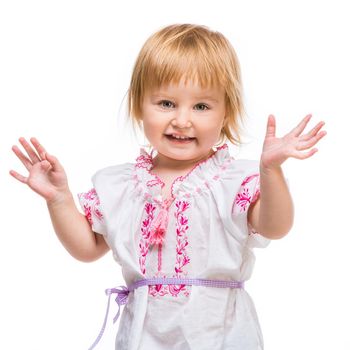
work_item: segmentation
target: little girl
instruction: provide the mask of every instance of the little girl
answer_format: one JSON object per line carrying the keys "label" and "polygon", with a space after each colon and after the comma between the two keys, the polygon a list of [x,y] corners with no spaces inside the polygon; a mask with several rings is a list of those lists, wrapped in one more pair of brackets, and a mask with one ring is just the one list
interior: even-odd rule
{"label": "little girl", "polygon": [[[291,229],[293,218],[293,203],[280,165],[290,157],[305,159],[311,157],[317,150],[313,147],[327,133],[321,130],[324,123],[320,122],[307,133],[303,133],[311,117],[307,116],[290,132],[281,138],[275,137],[275,118],[270,114],[260,161],[234,159],[230,156],[227,143],[239,144],[239,119],[243,113],[241,80],[238,60],[230,42],[221,34],[199,25],[182,24],[165,27],[151,36],[143,46],[134,66],[128,97],[129,115],[142,129],[153,149],[149,152],[142,148],[135,162],[107,167],[96,172],[92,178],[93,188],[89,191],[78,195],[84,214],[79,213],[67,183],[65,171],[57,158],[47,152],[37,139],[31,138],[31,145],[23,138],[18,139],[28,155],[13,145],[13,151],[29,172],[27,178],[11,170],[11,175],[45,198],[56,234],[70,254],[81,261],[92,261],[101,257],[110,249],[121,268],[127,287],[107,289],[107,295],[116,294],[119,307],[125,304],[116,340],[116,349],[121,350],[217,350],[221,349],[252,350],[263,350],[263,339],[253,303],[243,284],[251,277],[254,261],[253,247],[267,247],[271,239],[281,238]],[[107,319],[107,314],[102,330],[91,349],[99,342]]]}

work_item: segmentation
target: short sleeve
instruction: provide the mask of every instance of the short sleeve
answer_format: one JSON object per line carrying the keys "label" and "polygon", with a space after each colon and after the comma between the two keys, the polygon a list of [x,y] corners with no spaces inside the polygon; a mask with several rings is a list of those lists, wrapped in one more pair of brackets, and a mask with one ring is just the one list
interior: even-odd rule
{"label": "short sleeve", "polygon": [[100,205],[100,201],[96,191],[93,187],[88,192],[78,193],[78,198],[82,209],[84,213],[94,232],[104,235],[106,235],[106,227],[104,217],[101,210]]}
{"label": "short sleeve", "polygon": [[244,218],[248,236],[248,242],[247,240],[248,247],[253,248],[264,248],[269,244],[271,240],[263,236],[256,231],[248,222],[248,218],[247,216],[250,205],[257,201],[260,195],[260,175],[258,171],[250,174],[244,178],[241,184],[234,200],[232,212],[233,213],[233,217],[238,216],[244,216]]}

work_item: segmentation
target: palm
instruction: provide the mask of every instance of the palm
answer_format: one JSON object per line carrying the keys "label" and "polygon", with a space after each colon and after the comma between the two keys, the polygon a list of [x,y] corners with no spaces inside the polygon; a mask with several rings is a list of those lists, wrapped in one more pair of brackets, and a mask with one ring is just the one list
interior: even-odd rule
{"label": "palm", "polygon": [[261,157],[261,165],[266,169],[278,167],[287,159],[291,157],[299,159],[305,159],[311,157],[317,150],[316,148],[312,148],[322,137],[326,135],[325,131],[320,132],[320,130],[324,124],[323,122],[319,122],[314,128],[307,133],[302,134],[311,117],[311,115],[306,116],[293,130],[282,137],[278,138],[275,136],[276,124],[274,116],[270,115],[268,121],[266,134],[263,146],[263,149]]}
{"label": "palm", "polygon": [[48,156],[45,150],[36,139],[32,138],[32,144],[34,145],[36,152],[34,150],[25,139],[21,138],[20,141],[27,153],[28,157],[21,152],[18,147],[14,146],[12,149],[28,171],[28,176],[26,177],[12,170],[10,172],[11,175],[21,182],[26,184],[34,191],[49,201],[56,199],[64,192],[68,190],[67,178],[64,169],[54,157]]}
{"label": "palm", "polygon": [[57,192],[67,184],[66,178],[64,173],[60,172],[55,172],[52,168],[52,166],[48,165],[42,161],[43,162],[38,162],[33,165],[29,173],[27,183],[30,188],[45,198],[50,198],[54,197]]}

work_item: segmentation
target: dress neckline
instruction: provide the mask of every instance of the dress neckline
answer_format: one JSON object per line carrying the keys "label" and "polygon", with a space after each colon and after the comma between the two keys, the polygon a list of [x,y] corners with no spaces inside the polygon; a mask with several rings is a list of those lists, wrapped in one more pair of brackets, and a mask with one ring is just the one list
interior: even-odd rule
{"label": "dress neckline", "polygon": [[[203,188],[208,187],[208,181],[213,177],[217,177],[219,173],[226,168],[225,163],[233,160],[229,153],[228,146],[226,143],[221,146],[214,149],[214,153],[207,158],[197,163],[184,175],[179,176],[171,183],[171,200],[174,200],[178,194],[182,194],[187,197],[196,192],[200,192]],[[152,172],[154,165],[154,148],[149,153],[144,148],[140,148],[140,154],[136,160],[135,169],[137,173],[141,178],[141,182],[145,185],[144,188],[153,196],[157,196],[161,198],[161,190],[165,185],[161,178],[156,174]],[[170,200],[168,198],[162,200]]]}

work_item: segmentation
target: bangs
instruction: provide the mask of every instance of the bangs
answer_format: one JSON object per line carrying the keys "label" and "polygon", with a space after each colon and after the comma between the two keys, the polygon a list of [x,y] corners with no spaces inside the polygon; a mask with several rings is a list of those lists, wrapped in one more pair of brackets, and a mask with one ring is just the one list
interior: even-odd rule
{"label": "bangs", "polygon": [[144,64],[144,73],[141,79],[141,91],[154,90],[171,83],[178,84],[182,78],[186,82],[189,80],[199,84],[202,88],[209,87],[209,88],[220,85],[225,85],[225,75],[223,71],[222,66],[218,60],[217,53],[214,53],[213,47],[200,37],[195,38],[195,32],[167,42],[154,48],[153,55],[150,55]]}

